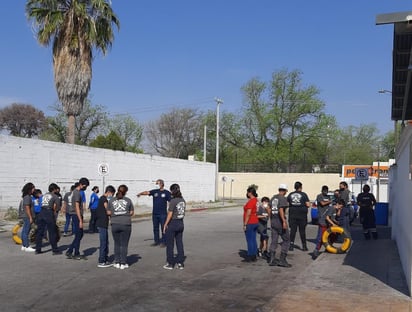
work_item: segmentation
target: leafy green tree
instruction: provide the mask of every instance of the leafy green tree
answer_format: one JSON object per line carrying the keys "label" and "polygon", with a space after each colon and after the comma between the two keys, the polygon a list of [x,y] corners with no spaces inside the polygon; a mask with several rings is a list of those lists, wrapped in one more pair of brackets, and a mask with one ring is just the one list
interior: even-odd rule
{"label": "leafy green tree", "polygon": [[[98,105],[92,105],[91,100],[86,100],[82,110],[75,121],[76,144],[86,145],[99,134],[106,132],[109,123],[108,118],[108,114],[106,111],[104,106]],[[61,104],[56,104],[51,108],[58,113],[53,117],[49,117],[49,128],[42,136],[42,138],[54,141],[64,142],[66,136],[67,122],[66,114]]]}
{"label": "leafy green tree", "polygon": [[92,75],[92,63],[94,51],[100,51],[104,56],[114,41],[114,27],[119,28],[120,24],[111,7],[110,1],[104,0],[28,0],[26,4],[26,11],[28,18],[32,23],[36,33],[39,44],[43,46],[48,46],[52,43],[54,79],[58,97],[63,106],[65,113],[68,117],[67,130],[67,143],[75,144],[75,118],[80,115],[90,90]]}
{"label": "leafy green tree", "polygon": [[390,159],[395,159],[396,146],[395,145],[395,133],[394,131],[390,131],[387,133],[382,137],[380,151],[381,159],[379,160],[386,161]]}
{"label": "leafy green tree", "polygon": [[139,123],[139,122],[134,119],[130,116],[126,115],[116,115],[109,120],[109,130],[115,132],[126,144],[125,150],[131,152],[138,153],[142,153],[143,151],[139,146],[142,140],[143,128]]}
{"label": "leafy green tree", "polygon": [[14,103],[0,109],[0,127],[8,130],[11,135],[15,136],[31,138],[39,135],[47,126],[47,120],[43,112],[37,109],[33,105],[25,104]]}
{"label": "leafy green tree", "polygon": [[[304,157],[309,154],[313,157],[312,161],[321,162],[319,148],[320,142],[319,133],[325,132],[329,125],[335,124],[335,118],[324,113],[325,104],[319,98],[320,91],[314,85],[304,86],[302,80],[302,74],[299,70],[289,71],[285,69],[273,73],[271,81],[267,83],[256,78],[252,79],[242,87],[244,98],[244,114],[243,121],[247,144],[255,149],[253,157],[268,170],[293,172],[301,169],[296,164],[304,162]],[[308,153],[301,153],[306,149]]]}
{"label": "leafy green tree", "polygon": [[366,124],[368,125],[350,126],[339,130],[331,147],[333,151],[331,162],[343,164],[348,164],[361,165],[370,164],[378,158],[378,146],[377,142],[380,142],[379,132],[375,124]]}
{"label": "leafy green tree", "polygon": [[107,136],[100,135],[95,138],[90,144],[91,147],[95,147],[108,149],[126,151],[127,146],[125,142],[115,131],[111,131]]}

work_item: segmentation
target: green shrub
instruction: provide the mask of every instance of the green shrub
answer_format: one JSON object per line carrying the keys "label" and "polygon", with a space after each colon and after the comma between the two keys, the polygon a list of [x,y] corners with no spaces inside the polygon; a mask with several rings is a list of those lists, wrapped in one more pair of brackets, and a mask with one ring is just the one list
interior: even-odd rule
{"label": "green shrub", "polygon": [[18,209],[11,207],[10,206],[4,216],[4,219],[9,221],[18,220]]}

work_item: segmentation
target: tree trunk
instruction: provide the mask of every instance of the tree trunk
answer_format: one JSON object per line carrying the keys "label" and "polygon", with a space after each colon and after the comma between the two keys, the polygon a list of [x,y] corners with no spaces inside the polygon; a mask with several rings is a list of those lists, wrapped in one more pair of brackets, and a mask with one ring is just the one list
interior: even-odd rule
{"label": "tree trunk", "polygon": [[69,115],[68,115],[67,134],[66,139],[66,143],[73,144],[75,143],[75,116],[71,114]]}

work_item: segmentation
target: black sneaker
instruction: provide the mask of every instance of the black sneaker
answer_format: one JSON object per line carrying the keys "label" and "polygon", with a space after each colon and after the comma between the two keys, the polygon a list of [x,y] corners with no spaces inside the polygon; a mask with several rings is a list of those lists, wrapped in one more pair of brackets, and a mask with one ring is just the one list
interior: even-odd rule
{"label": "black sneaker", "polygon": [[72,253],[66,252],[65,254],[67,259],[73,259],[73,257]]}
{"label": "black sneaker", "polygon": [[174,266],[168,263],[167,263],[162,267],[165,269],[169,270],[173,270]]}
{"label": "black sneaker", "polygon": [[104,262],[102,263],[98,263],[97,267],[101,268],[105,268],[113,266],[113,264],[108,262]]}
{"label": "black sneaker", "polygon": [[320,254],[319,250],[315,249],[312,254],[312,259],[314,260],[318,259],[317,258]]}
{"label": "black sneaker", "polygon": [[40,250],[36,250],[35,252],[36,256],[37,254],[41,254],[44,253]]}
{"label": "black sneaker", "polygon": [[184,268],[184,264],[182,263],[177,263],[177,267],[178,269],[183,270]]}

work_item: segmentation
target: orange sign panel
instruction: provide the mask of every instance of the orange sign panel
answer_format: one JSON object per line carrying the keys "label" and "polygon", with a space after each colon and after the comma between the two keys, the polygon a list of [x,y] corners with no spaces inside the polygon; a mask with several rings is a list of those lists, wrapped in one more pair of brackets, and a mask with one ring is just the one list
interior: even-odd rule
{"label": "orange sign panel", "polygon": [[[348,178],[356,178],[355,175],[355,169],[357,168],[361,168],[368,169],[369,178],[370,177],[374,177],[378,178],[379,175],[381,179],[383,177],[388,177],[389,170],[389,166],[385,165],[376,166],[358,165],[344,165],[343,168],[343,177]],[[380,174],[377,173],[380,172]]]}

